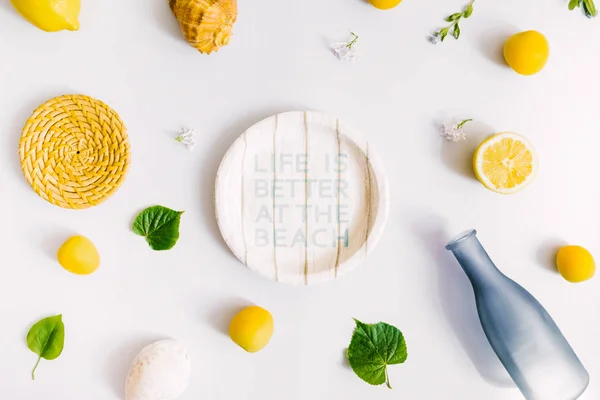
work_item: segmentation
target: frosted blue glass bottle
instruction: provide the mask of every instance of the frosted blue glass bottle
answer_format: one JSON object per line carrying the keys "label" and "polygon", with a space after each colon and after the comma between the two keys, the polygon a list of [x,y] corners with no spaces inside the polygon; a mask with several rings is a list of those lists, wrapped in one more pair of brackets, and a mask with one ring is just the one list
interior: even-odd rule
{"label": "frosted blue glass bottle", "polygon": [[468,230],[446,244],[446,248],[452,252],[470,280],[474,291],[477,309],[483,329],[493,349],[517,386],[527,400],[575,400],[585,391],[589,381],[588,373],[551,317],[541,304],[525,289],[498,270],[477,238],[475,230]]}

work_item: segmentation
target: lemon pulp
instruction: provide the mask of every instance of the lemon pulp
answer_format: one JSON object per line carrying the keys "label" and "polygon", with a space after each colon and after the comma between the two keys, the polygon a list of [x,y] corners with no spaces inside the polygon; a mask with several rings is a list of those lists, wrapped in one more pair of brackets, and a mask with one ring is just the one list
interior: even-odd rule
{"label": "lemon pulp", "polygon": [[473,161],[474,171],[476,176],[484,186],[493,191],[506,194],[516,192],[526,186],[534,179],[537,169],[537,157],[533,146],[523,137],[514,133],[499,133],[487,139],[480,144],[474,155]]}

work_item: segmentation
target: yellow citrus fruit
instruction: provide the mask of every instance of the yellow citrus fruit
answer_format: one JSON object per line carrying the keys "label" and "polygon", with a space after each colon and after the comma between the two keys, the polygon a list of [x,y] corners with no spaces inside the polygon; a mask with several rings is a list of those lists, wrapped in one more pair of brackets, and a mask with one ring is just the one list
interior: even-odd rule
{"label": "yellow citrus fruit", "polygon": [[78,18],[80,10],[80,0],[11,0],[11,2],[16,9],[24,18],[37,27],[45,31],[50,32],[60,31],[65,29],[75,31],[79,29],[79,23]]}
{"label": "yellow citrus fruit", "polygon": [[558,253],[556,261],[558,269],[563,278],[570,282],[576,283],[585,281],[593,277],[596,269],[595,262],[590,252],[581,246],[569,245],[561,248]]}
{"label": "yellow citrus fruit", "polygon": [[504,46],[504,57],[509,66],[518,73],[524,75],[531,75],[536,73],[543,69],[549,57],[549,45],[547,40],[543,34],[534,30],[530,30],[513,35],[507,40]]}
{"label": "yellow citrus fruit", "polygon": [[247,351],[252,353],[257,352],[264,348],[269,342],[274,330],[274,323],[271,314],[266,310],[257,306],[252,306],[244,309],[237,314],[232,320],[229,327],[229,335],[234,342]]}
{"label": "yellow citrus fruit", "polygon": [[393,8],[400,4],[402,0],[369,0],[369,3],[375,7],[379,9],[385,10]]}
{"label": "yellow citrus fruit", "polygon": [[537,156],[533,147],[524,137],[514,133],[505,132],[496,134],[483,141],[476,150],[473,159],[473,166],[476,177],[485,187],[495,192],[505,194],[515,193],[529,184],[535,177],[538,166]]}
{"label": "yellow citrus fruit", "polygon": [[85,275],[90,274],[96,271],[100,264],[100,256],[94,244],[88,239],[82,236],[73,236],[66,241],[60,248],[57,255],[58,261],[63,268],[72,273],[80,275]]}

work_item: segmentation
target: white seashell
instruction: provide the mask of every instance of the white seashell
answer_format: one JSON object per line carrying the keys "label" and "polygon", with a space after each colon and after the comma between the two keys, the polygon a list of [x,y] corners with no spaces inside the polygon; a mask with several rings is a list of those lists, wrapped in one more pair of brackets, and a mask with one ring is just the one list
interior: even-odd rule
{"label": "white seashell", "polygon": [[147,346],[136,356],[130,368],[126,381],[125,396],[127,400],[175,400],[181,397],[189,385],[191,370],[191,360],[186,347],[177,341],[173,340],[161,340]]}

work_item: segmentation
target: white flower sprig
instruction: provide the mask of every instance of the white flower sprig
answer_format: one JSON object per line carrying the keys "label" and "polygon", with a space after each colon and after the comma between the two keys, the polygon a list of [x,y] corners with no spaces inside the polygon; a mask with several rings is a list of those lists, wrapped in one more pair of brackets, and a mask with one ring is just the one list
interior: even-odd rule
{"label": "white flower sprig", "polygon": [[352,37],[349,41],[345,42],[340,42],[333,44],[332,49],[333,53],[336,55],[338,59],[351,62],[357,60],[359,56],[354,47],[358,39],[360,37],[353,32],[351,32]]}
{"label": "white flower sprig", "polygon": [[192,150],[196,143],[194,136],[196,130],[192,129],[183,128],[181,134],[175,138],[176,141],[182,143],[187,149]]}
{"label": "white flower sprig", "polygon": [[473,119],[465,119],[458,123],[450,125],[445,123],[441,130],[441,136],[442,136],[449,141],[456,142],[466,139],[466,133],[462,129],[464,125]]}

